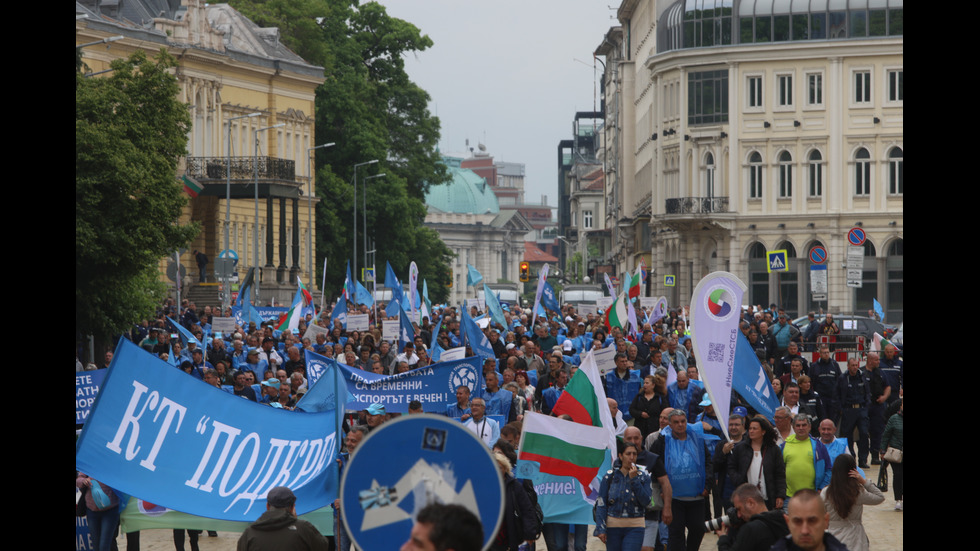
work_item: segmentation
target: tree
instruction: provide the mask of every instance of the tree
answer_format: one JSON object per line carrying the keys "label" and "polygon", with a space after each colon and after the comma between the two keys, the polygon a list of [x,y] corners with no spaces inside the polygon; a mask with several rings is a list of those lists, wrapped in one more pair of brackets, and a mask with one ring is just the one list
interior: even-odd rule
{"label": "tree", "polygon": [[[232,4],[259,25],[284,28],[314,24],[321,30],[319,42],[309,34],[294,37],[283,32],[282,41],[293,50],[308,55],[307,61],[325,66],[326,81],[317,91],[316,107],[317,143],[335,142],[337,146],[317,151],[317,195],[323,199],[317,206],[317,266],[327,257],[327,293],[339,291],[352,250],[354,165],[375,159],[380,163],[358,169],[358,205],[361,205],[363,177],[384,172],[387,176],[371,180],[367,189],[367,235],[376,245],[378,264],[382,270],[387,259],[402,278],[406,280],[410,261],[415,260],[422,276],[428,280],[431,297],[437,302],[447,299],[452,253],[434,232],[424,227],[424,196],[428,186],[448,182],[448,172],[438,153],[439,121],[428,110],[429,95],[410,80],[404,69],[404,55],[428,49],[433,42],[411,23],[388,16],[384,7],[373,2],[358,6],[345,0],[305,0],[292,3],[293,15],[305,21],[284,21],[288,0],[232,0]],[[362,207],[358,207],[358,244],[364,243],[361,228]]]}
{"label": "tree", "polygon": [[177,160],[184,154],[191,120],[186,106],[177,100],[179,90],[176,79],[169,70],[177,64],[164,50],[152,61],[141,50],[128,58],[113,61],[111,75],[103,78],[86,78],[76,69],[76,333],[107,340],[127,329],[134,323],[153,314],[165,290],[159,279],[158,263],[162,257],[187,244],[197,233],[197,226],[177,224],[187,198],[176,178]]}

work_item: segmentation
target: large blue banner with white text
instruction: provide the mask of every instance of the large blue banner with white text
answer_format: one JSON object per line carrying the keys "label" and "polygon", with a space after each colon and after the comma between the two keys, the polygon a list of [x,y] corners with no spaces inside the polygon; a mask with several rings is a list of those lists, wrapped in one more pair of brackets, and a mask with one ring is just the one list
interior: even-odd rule
{"label": "large blue banner with white text", "polygon": [[[284,313],[288,312],[289,307],[266,307],[256,306],[255,309],[263,320],[276,320]],[[244,326],[244,315],[242,307],[232,307],[232,313],[235,319],[236,325]],[[313,305],[302,308],[301,315],[304,317],[308,314],[314,314]]]}
{"label": "large blue banner with white text", "polygon": [[89,414],[98,392],[106,373],[105,369],[80,372],[76,373],[76,424],[83,424]]}
{"label": "large blue banner with white text", "polygon": [[750,406],[770,420],[774,420],[774,411],[779,405],[779,400],[776,396],[772,384],[747,338],[739,330],[736,343],[732,389],[740,394]]}
{"label": "large blue banner with white text", "polygon": [[76,447],[76,469],[114,488],[168,508],[195,515],[226,520],[253,521],[266,510],[265,496],[270,489],[279,485],[291,488],[297,496],[296,511],[302,514],[334,502],[338,488],[336,456],[338,408],[322,413],[300,413],[274,408],[237,397],[186,375],[122,338]]}

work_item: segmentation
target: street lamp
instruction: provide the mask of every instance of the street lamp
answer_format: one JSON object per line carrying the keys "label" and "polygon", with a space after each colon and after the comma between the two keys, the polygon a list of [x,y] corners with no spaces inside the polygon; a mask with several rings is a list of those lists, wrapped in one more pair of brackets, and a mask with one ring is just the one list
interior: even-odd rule
{"label": "street lamp", "polygon": [[363,208],[362,224],[364,239],[364,268],[367,268],[367,244],[366,221],[366,195],[367,183],[369,180],[386,176],[386,172],[364,178],[363,193],[363,200],[362,204]]}
{"label": "street lamp", "polygon": [[[227,251],[230,247],[230,239],[229,235],[230,229],[230,181],[231,149],[231,133],[232,127],[231,122],[239,119],[256,117],[262,114],[259,112],[254,112],[244,115],[238,116],[228,119],[228,126],[226,144],[226,203],[224,227],[224,245],[223,250]],[[223,296],[223,310],[227,309],[230,304],[230,285],[225,285]]]}
{"label": "street lamp", "polygon": [[95,41],[81,44],[76,46],[76,50],[90,46],[101,44],[108,44],[117,41],[121,40],[125,37],[121,35],[116,35],[118,36],[113,36],[104,38],[100,40]]}
{"label": "street lamp", "polygon": [[314,226],[312,210],[312,199],[313,195],[312,188],[315,166],[313,152],[315,150],[334,146],[335,142],[332,142],[308,148],[309,173],[308,190],[308,205],[309,227],[307,243],[308,269],[308,276],[312,282],[313,277],[313,270],[312,234],[315,226]]}
{"label": "street lamp", "polygon": [[[253,130],[254,142],[253,168],[254,202],[253,246],[256,271],[258,271],[259,267],[258,229],[259,213],[258,172],[258,154],[259,144],[258,133],[267,130],[276,128],[285,127],[285,122]],[[271,220],[267,220],[267,224],[271,224]]]}
{"label": "street lamp", "polygon": [[352,261],[353,259],[354,269],[352,277],[356,280],[357,279],[356,248],[356,223],[357,219],[356,214],[357,192],[357,167],[378,163],[378,158],[370,161],[359,163],[354,165],[354,172],[353,217],[353,226],[352,228],[353,238]]}

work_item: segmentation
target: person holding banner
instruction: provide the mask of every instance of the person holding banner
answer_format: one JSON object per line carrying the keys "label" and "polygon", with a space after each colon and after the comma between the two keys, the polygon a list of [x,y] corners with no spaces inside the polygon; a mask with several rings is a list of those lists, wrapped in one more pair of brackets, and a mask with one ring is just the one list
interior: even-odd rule
{"label": "person holding banner", "polygon": [[596,526],[594,533],[607,547],[611,551],[639,551],[642,547],[645,528],[646,507],[650,502],[652,495],[652,485],[650,475],[645,469],[641,471],[636,464],[638,450],[636,446],[617,439],[617,451],[618,459],[614,466],[602,479],[596,502],[595,516]]}
{"label": "person holding banner", "polygon": [[262,551],[283,549],[316,551],[329,549],[329,544],[313,524],[305,520],[297,518],[295,505],[296,497],[289,488],[281,486],[270,489],[267,496],[267,510],[241,534],[237,547],[238,551]]}
{"label": "person holding banner", "polygon": [[495,420],[491,419],[486,416],[486,404],[483,398],[473,398],[470,405],[471,417],[463,424],[490,448],[500,437],[500,430],[499,425]]}
{"label": "person holding banner", "polygon": [[77,473],[76,486],[82,490],[86,510],[85,514],[95,551],[109,551],[115,538],[120,516],[119,499],[114,490],[83,473]]}

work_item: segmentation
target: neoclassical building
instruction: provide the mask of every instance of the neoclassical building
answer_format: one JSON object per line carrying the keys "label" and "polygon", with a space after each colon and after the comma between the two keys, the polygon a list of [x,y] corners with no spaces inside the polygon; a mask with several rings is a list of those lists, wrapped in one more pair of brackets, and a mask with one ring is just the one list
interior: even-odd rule
{"label": "neoclassical building", "polygon": [[477,289],[467,287],[467,264],[473,265],[482,275],[485,283],[496,283],[501,280],[517,283],[519,277],[519,264],[525,257],[525,235],[534,229],[531,223],[516,209],[500,209],[497,197],[485,179],[469,169],[461,167],[462,158],[443,157],[451,177],[450,183],[430,187],[425,197],[427,212],[424,224],[437,232],[447,247],[457,255],[452,266],[452,285],[448,304],[461,305],[466,298],[477,298]]}
{"label": "neoclassical building", "polygon": [[[115,36],[123,37],[107,46],[83,47],[83,62],[94,72],[107,70],[112,60],[130,55],[137,48],[152,54],[164,47],[179,61],[175,72],[181,89],[179,100],[186,103],[194,121],[188,137],[188,156],[181,161],[176,178],[186,177],[203,188],[185,209],[184,219],[201,223],[202,231],[181,259],[190,271],[197,272],[190,250],[199,249],[213,261],[224,248],[227,180],[230,156],[230,216],[228,248],[238,253],[238,272],[243,277],[248,267],[262,267],[263,304],[275,297],[280,303],[291,300],[297,274],[309,287],[317,283],[309,274],[316,230],[310,212],[316,201],[309,151],[314,145],[314,91],[324,79],[322,68],[309,64],[282,44],[278,28],[261,28],[227,4],[207,4],[202,0],[130,0],[110,3],[91,0],[76,1],[76,46]],[[253,184],[257,173],[258,205]]]}
{"label": "neoclassical building", "polygon": [[[655,270],[652,295],[665,294],[673,304],[687,304],[698,279],[715,270],[731,270],[750,287],[743,302],[767,305],[775,302],[795,314],[821,308],[837,312],[866,312],[875,297],[883,304],[889,323],[903,320],[904,100],[903,0],[680,0],[673,2],[624,0],[617,11],[621,25],[610,29],[595,52],[604,58],[605,166],[617,175],[607,179],[607,220],[617,228],[612,255],[620,272],[634,269],[641,259]],[[823,245],[829,257],[827,300],[815,302],[810,292],[811,266],[807,251]],[[860,226],[866,233],[863,265],[849,275],[845,267],[848,229]],[[767,273],[766,251],[786,249],[790,271],[778,274]],[[665,274],[676,275],[676,287],[664,287]]]}

